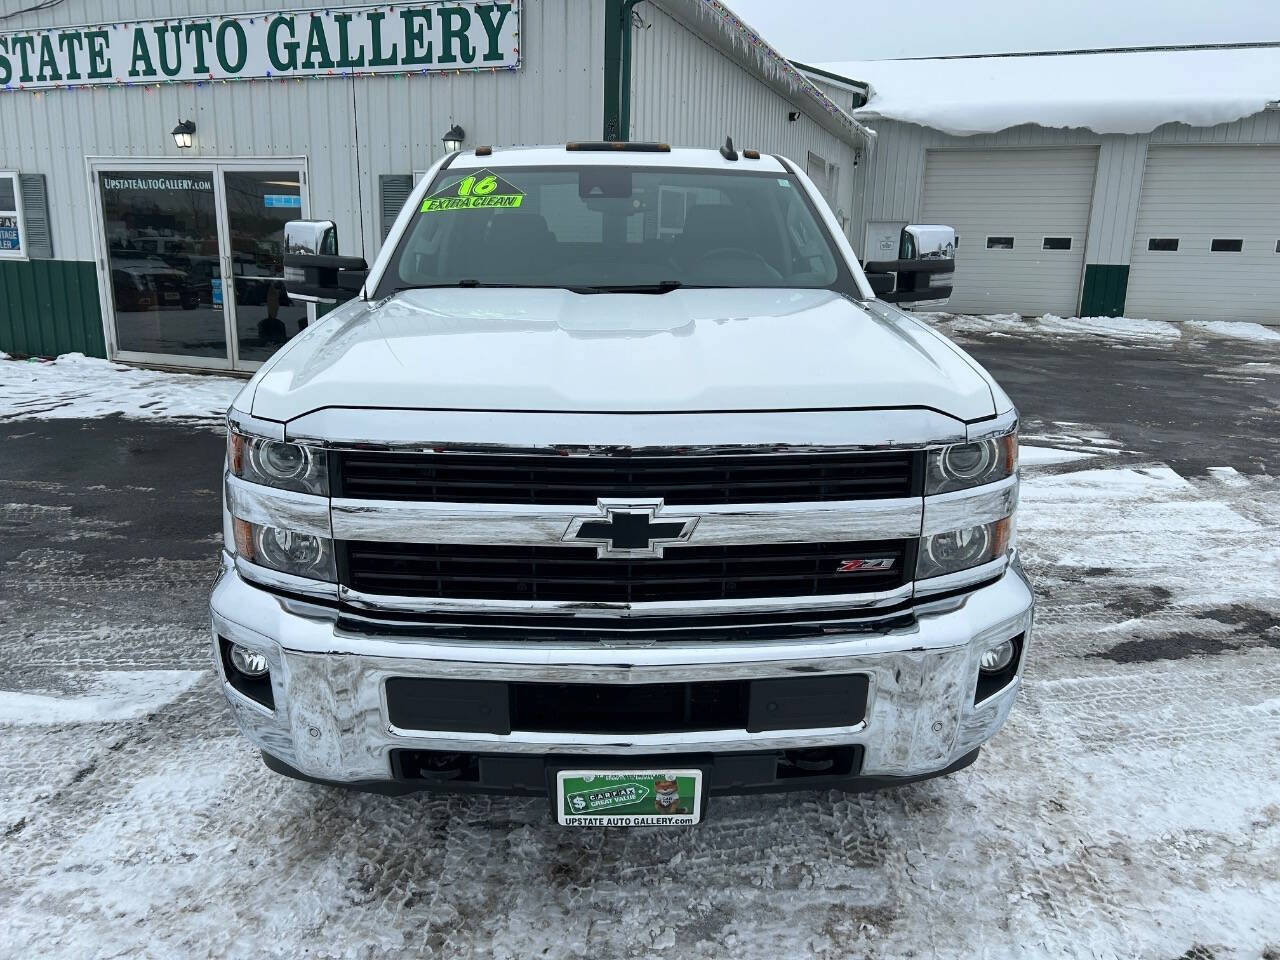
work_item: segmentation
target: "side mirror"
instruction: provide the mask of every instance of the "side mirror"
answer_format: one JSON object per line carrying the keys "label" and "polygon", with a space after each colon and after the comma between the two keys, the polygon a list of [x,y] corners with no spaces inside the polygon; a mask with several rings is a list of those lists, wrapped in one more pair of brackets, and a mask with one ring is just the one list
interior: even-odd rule
{"label": "side mirror", "polygon": [[286,290],[290,298],[302,301],[332,303],[345,302],[359,291],[367,277],[368,269],[364,258],[342,257],[338,255],[337,225],[331,220],[295,220],[285,224],[283,246],[283,273]]}
{"label": "side mirror", "polygon": [[[887,302],[895,303],[932,306],[945,304],[951,295],[955,261],[956,238],[954,228],[942,225],[908,225],[901,230],[898,260],[866,262],[865,267],[874,292]],[[890,275],[896,278],[894,287],[882,292],[873,276],[879,279],[879,275]]]}

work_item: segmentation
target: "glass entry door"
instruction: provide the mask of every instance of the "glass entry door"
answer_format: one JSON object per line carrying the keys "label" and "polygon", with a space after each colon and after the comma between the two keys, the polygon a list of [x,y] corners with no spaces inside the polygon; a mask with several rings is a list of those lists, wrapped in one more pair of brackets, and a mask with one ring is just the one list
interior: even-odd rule
{"label": "glass entry door", "polygon": [[284,223],[303,217],[300,170],[227,170],[223,172],[231,264],[233,323],[237,365],[262,363],[309,322],[306,302],[289,300],[284,288],[282,254]]}
{"label": "glass entry door", "polygon": [[228,341],[222,297],[215,170],[175,168],[161,170],[111,169],[96,173],[106,245],[106,276],[117,349],[122,354],[199,358],[225,366],[228,359]]}
{"label": "glass entry door", "polygon": [[257,160],[182,165],[176,162],[116,163],[98,160],[91,165],[93,185],[98,198],[99,272],[111,356],[116,359],[215,369],[253,369],[308,324],[308,304],[290,301],[283,287],[281,253],[284,222],[306,216],[305,173],[302,161]]}

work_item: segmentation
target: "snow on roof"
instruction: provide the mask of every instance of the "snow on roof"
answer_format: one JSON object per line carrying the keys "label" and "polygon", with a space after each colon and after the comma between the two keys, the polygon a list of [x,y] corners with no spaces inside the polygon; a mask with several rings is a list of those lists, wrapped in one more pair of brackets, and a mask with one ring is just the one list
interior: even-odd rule
{"label": "snow on roof", "polygon": [[885,118],[911,122],[956,135],[988,133],[1027,123],[1048,127],[1086,128],[1097,133],[1135,134],[1148,132],[1168,121],[1206,127],[1252,115],[1280,98],[1280,49],[1273,47],[1212,48],[906,60],[859,61],[819,64],[820,68],[872,86],[869,102],[853,114],[860,119]]}

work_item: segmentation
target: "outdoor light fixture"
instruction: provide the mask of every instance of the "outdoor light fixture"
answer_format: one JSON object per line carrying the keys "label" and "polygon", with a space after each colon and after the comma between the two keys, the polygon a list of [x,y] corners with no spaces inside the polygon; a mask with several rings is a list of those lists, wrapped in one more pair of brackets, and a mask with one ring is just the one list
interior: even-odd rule
{"label": "outdoor light fixture", "polygon": [[196,126],[194,122],[190,120],[180,120],[172,131],[176,146],[179,148],[191,148],[193,144],[193,136],[196,130]]}
{"label": "outdoor light fixture", "polygon": [[454,152],[460,150],[465,137],[465,131],[455,122],[442,138],[446,152]]}

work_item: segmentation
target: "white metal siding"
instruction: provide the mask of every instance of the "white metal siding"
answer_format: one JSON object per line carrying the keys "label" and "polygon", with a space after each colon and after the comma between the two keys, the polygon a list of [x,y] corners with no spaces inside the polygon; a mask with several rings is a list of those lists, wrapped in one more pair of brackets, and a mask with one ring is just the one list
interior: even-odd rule
{"label": "white metal siding", "polygon": [[[1074,314],[1078,302],[1087,228],[1096,169],[1097,149],[1087,147],[1037,150],[929,150],[925,168],[920,222],[953,225],[959,237],[954,292],[948,308],[961,312],[988,313],[1006,312]],[[1069,250],[1043,250],[1044,237],[1070,237]],[[1013,249],[988,249],[987,240],[991,236],[1013,237]]]}
{"label": "white metal siding", "polygon": [[[1152,146],[1148,152],[1134,238],[1126,310],[1129,315],[1171,320],[1214,319],[1280,324],[1280,147],[1218,146]],[[1241,252],[1211,252],[1211,241],[1216,238],[1243,240]],[[1177,252],[1148,250],[1150,238],[1177,238]]]}
{"label": "white metal siding", "polygon": [[860,166],[854,185],[853,238],[860,253],[865,223],[879,221],[919,222],[925,151],[946,148],[974,148],[983,149],[1094,145],[1101,148],[1086,253],[1087,264],[1125,264],[1129,262],[1147,147],[1170,144],[1280,144],[1280,111],[1269,110],[1232,122],[1204,129],[1175,123],[1165,124],[1146,135],[1099,135],[1084,129],[1060,129],[1023,125],[992,134],[957,138],[919,125],[886,120],[869,121],[877,134],[877,144],[868,161]]}
{"label": "white metal siding", "polygon": [[[219,83],[198,87],[182,84],[5,93],[0,99],[0,168],[46,174],[55,251],[60,259],[94,260],[98,255],[88,228],[89,192],[85,156],[179,159],[198,169],[202,157],[302,157],[308,160],[311,211],[337,220],[343,252],[361,253],[371,260],[379,248],[378,176],[423,170],[442,154],[441,135],[455,121],[467,131],[467,144],[518,145],[598,136],[603,108],[603,4],[574,0],[538,0],[521,4],[521,67],[517,71]],[[116,0],[107,23],[264,9],[261,0]],[[81,23],[95,16],[89,6],[64,4],[5,23],[5,30]],[[197,122],[195,147],[177,150],[170,131],[179,117]],[[299,2],[290,8],[325,8],[324,4]]]}
{"label": "white metal siding", "polygon": [[674,145],[715,148],[731,135],[737,148],[750,148],[787,157],[803,170],[810,151],[837,165],[840,172],[832,208],[847,224],[853,207],[851,171],[855,166],[854,148],[802,113],[797,121],[788,121],[787,115],[798,108],[655,6],[647,3],[636,8],[643,25],[632,28],[632,84],[631,97],[632,139],[664,141]]}

